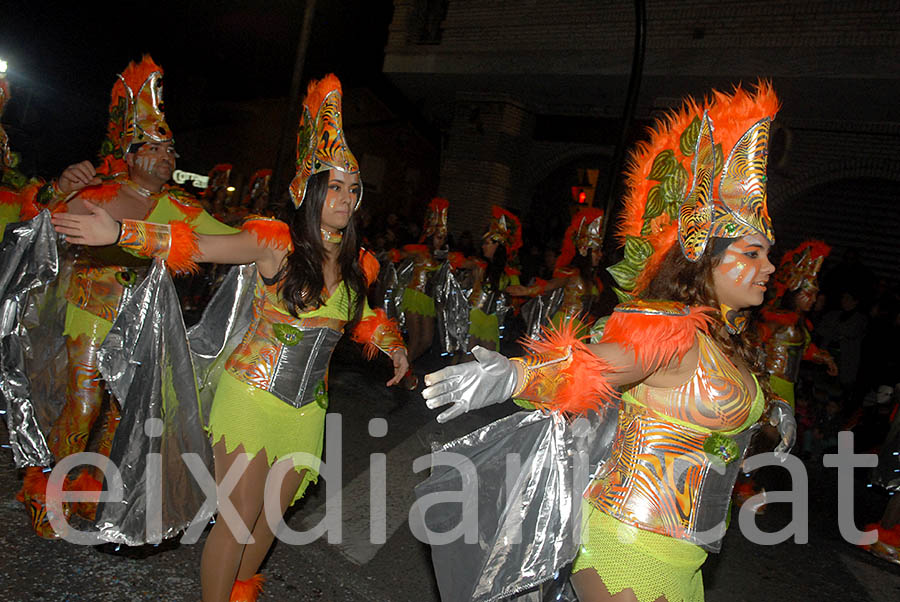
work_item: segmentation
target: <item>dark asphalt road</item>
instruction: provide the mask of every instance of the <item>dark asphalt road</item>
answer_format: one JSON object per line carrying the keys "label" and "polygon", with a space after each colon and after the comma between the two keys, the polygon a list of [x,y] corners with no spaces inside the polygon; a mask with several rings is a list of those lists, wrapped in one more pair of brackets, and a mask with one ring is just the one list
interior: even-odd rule
{"label": "dark asphalt road", "polygon": [[[428,548],[414,539],[405,521],[412,499],[412,486],[424,477],[411,471],[413,459],[428,452],[430,440],[446,441],[517,409],[500,406],[462,417],[446,425],[438,425],[417,395],[383,387],[389,371],[385,364],[365,364],[356,351],[342,345],[333,361],[330,411],[342,413],[343,425],[344,543],[334,546],[321,539],[304,546],[276,545],[263,569],[269,580],[262,600],[417,602],[438,601]],[[199,561],[202,543],[186,546],[171,541],[154,548],[79,547],[60,541],[44,541],[31,534],[23,508],[13,499],[22,482],[5,450],[0,465],[0,539],[3,561],[0,565],[0,595],[4,600],[93,601],[146,600],[190,601],[199,599]],[[721,554],[711,556],[704,568],[708,602],[837,600],[852,601],[900,601],[900,567],[884,563],[843,541],[837,527],[836,470],[813,466],[809,469],[810,533],[808,545],[787,542],[772,546],[753,545],[733,523]],[[368,544],[368,457],[373,452],[387,453],[388,510],[386,544],[379,546]],[[314,526],[326,492],[322,481],[290,513],[288,523],[296,531]],[[857,526],[878,518],[885,498],[856,481]],[[788,522],[788,504],[775,504],[757,519],[762,530],[776,531]],[[770,469],[758,479],[772,490],[789,488],[781,469]],[[389,427],[386,437],[374,438],[368,435],[368,420],[376,416],[387,419]]]}

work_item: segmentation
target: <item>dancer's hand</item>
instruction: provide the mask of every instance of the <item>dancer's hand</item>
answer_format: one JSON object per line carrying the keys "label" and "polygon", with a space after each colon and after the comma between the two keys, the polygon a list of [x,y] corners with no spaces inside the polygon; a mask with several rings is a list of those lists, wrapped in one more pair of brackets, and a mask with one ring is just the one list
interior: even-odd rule
{"label": "dancer's hand", "polygon": [[96,174],[96,170],[90,161],[82,161],[82,162],[71,165],[64,170],[57,181],[57,187],[65,196],[89,186],[100,184],[101,180]]}
{"label": "dancer's hand", "polygon": [[403,378],[409,369],[409,364],[407,352],[405,348],[399,348],[390,353],[394,371],[393,376],[386,384],[386,386],[391,386],[400,382]]}
{"label": "dancer's hand", "polygon": [[72,243],[93,246],[102,246],[116,243],[119,235],[120,223],[113,219],[105,209],[88,201],[84,201],[84,205],[92,213],[85,215],[62,212],[53,214],[51,221],[58,234],[64,235],[66,240]]}
{"label": "dancer's hand", "polygon": [[797,426],[793,411],[787,403],[782,400],[778,399],[771,403],[769,414],[769,422],[772,426],[776,427],[780,437],[780,441],[774,451],[775,456],[783,463],[788,455],[796,440]]}
{"label": "dancer's hand", "polygon": [[429,409],[433,409],[449,404],[453,405],[437,417],[437,422],[444,423],[466,412],[506,401],[517,390],[518,372],[514,363],[499,353],[477,346],[472,351],[476,361],[448,367],[425,376],[426,387],[422,394]]}

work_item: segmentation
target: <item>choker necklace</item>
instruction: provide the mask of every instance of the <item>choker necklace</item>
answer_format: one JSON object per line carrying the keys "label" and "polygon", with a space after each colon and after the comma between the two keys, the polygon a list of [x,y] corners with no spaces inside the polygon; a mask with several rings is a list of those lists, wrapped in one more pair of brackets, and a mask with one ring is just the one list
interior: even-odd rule
{"label": "choker necklace", "polygon": [[337,244],[341,243],[343,236],[342,232],[332,232],[320,227],[321,236],[324,243],[332,243]]}
{"label": "choker necklace", "polygon": [[739,334],[743,332],[747,325],[748,320],[746,315],[738,310],[736,310],[725,304],[720,304],[720,311],[727,331],[731,334]]}
{"label": "choker necklace", "polygon": [[152,196],[154,193],[147,189],[139,185],[131,180],[126,180],[127,185],[140,195],[148,198]]}

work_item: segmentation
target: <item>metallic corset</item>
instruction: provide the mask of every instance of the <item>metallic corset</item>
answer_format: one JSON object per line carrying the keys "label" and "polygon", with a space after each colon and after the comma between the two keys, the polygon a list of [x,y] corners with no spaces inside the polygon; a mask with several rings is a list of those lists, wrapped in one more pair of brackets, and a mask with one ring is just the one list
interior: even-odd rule
{"label": "metallic corset", "polygon": [[417,253],[413,253],[412,256],[414,264],[413,273],[407,287],[418,291],[424,294],[428,294],[428,283],[431,275],[439,269],[442,263],[434,258],[433,254]]}
{"label": "metallic corset", "polygon": [[268,287],[258,278],[252,321],[243,339],[227,361],[225,369],[241,381],[271,393],[283,401],[299,408],[314,401],[325,407],[327,403],[326,391],[327,373],[331,355],[342,334],[345,321],[319,317],[297,319],[279,308],[275,286]]}
{"label": "metallic corset", "polygon": [[[746,424],[755,422],[762,410],[762,406],[746,387],[740,373],[707,336],[698,333],[699,359],[697,371],[688,382],[677,388],[657,388],[639,384],[625,394],[618,420],[618,430],[610,459],[584,494],[596,508],[624,522],[651,531],[686,540],[715,552],[720,548],[732,488],[747,445],[756,427],[741,429]],[[704,451],[704,442],[736,431],[740,433],[727,437],[735,443],[735,459],[726,463],[719,457]]]}
{"label": "metallic corset", "polygon": [[810,338],[808,332],[798,323],[786,325],[779,325],[769,340],[765,342],[766,369],[771,374],[793,383],[797,382],[801,361]]}
{"label": "metallic corset", "polygon": [[579,274],[578,276],[569,278],[567,283],[563,289],[564,290],[562,304],[560,310],[567,321],[577,318],[583,320],[590,315],[590,311],[598,295],[596,287],[594,284],[587,285]]}

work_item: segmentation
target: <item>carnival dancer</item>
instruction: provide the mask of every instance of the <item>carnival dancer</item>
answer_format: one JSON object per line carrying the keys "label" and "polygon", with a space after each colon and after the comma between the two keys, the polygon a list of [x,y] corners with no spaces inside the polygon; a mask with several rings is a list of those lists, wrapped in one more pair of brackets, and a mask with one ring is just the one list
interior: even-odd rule
{"label": "carnival dancer", "polygon": [[430,289],[431,278],[447,258],[448,220],[449,202],[446,198],[435,197],[429,203],[426,209],[423,232],[418,244],[408,244],[397,250],[391,251],[391,261],[397,263],[407,259],[412,261],[412,274],[403,294],[400,308],[404,315],[409,339],[410,361],[414,361],[430,348],[434,337],[436,310],[433,296]]}
{"label": "carnival dancer", "polygon": [[746,325],[745,309],[761,304],[773,267],[767,256],[774,237],[766,207],[766,165],[769,129],[779,104],[770,84],[761,82],[753,93],[738,87],[731,93],[715,91],[703,101],[686,100],[682,108],[661,119],[630,156],[624,214],[617,234],[625,247],[625,259],[609,269],[629,300],[617,306],[608,320],[600,344],[587,345],[575,337],[571,325],[547,334],[543,340],[528,342],[529,356],[510,360],[497,353],[475,348],[476,362],[449,367],[427,376],[423,394],[430,409],[448,405],[438,421],[514,397],[530,401],[540,408],[572,415],[613,402],[618,408],[618,426],[609,459],[585,491],[588,538],[574,562],[572,581],[581,602],[616,600],[703,600],[701,568],[709,550],[718,550],[731,491],[751,427],[765,413],[782,436],[775,453],[781,458],[791,447],[797,429],[790,407],[782,400],[766,398],[767,383],[753,347],[742,332]]}
{"label": "carnival dancer", "polygon": [[502,302],[502,296],[507,287],[519,284],[519,271],[508,264],[522,246],[521,222],[514,214],[498,206],[493,206],[491,221],[482,241],[482,258],[471,261],[461,267],[473,266],[473,283],[469,301],[471,308],[469,315],[469,349],[479,346],[493,350],[499,350],[501,318],[497,310],[498,302]]}
{"label": "carnival dancer", "polygon": [[563,297],[560,307],[551,318],[551,323],[558,328],[564,323],[571,322],[579,336],[587,334],[591,326],[598,317],[595,306],[599,296],[603,290],[603,285],[596,273],[602,258],[603,226],[604,210],[590,207],[581,210],[574,216],[564,235],[562,249],[557,261],[552,280],[548,281],[539,280],[530,286],[512,285],[505,290],[511,295],[532,297],[545,294],[560,288],[564,289]]}
{"label": "carnival dancer", "polygon": [[[271,169],[258,169],[251,177],[249,188],[248,192],[242,203],[242,209],[244,212],[248,211],[255,215],[261,215],[270,216],[274,215],[274,208],[270,203],[270,183],[273,171]],[[248,215],[245,213],[240,216],[242,219]]]}
{"label": "carnival dancer", "polygon": [[228,211],[229,207],[229,200],[231,193],[228,189],[230,186],[230,178],[233,165],[224,163],[214,165],[212,169],[208,172],[207,188],[203,191],[203,202],[208,212],[220,221],[227,223],[229,219]]}
{"label": "carnival dancer", "polygon": [[[162,101],[162,69],[147,55],[138,63],[131,62],[113,85],[107,136],[101,147],[101,164],[96,169],[88,160],[68,167],[58,179],[47,184],[39,196],[47,198],[56,214],[85,215],[99,207],[116,219],[139,219],[155,223],[183,220],[199,232],[224,234],[236,231],[212,219],[187,193],[167,184],[174,170],[176,156],[172,132],[165,120]],[[138,284],[145,273],[149,262],[112,246],[95,250],[76,248],[72,255],[73,269],[65,297],[67,301],[65,331],[69,376],[64,406],[50,428],[48,445],[56,460],[85,450],[90,438],[97,438],[97,452],[108,456],[119,417],[117,403],[105,390],[98,367],[97,352],[117,315],[122,298]],[[46,539],[59,537],[49,525],[46,508],[46,475],[41,467],[29,467],[19,497],[29,511],[35,532]],[[100,491],[96,469],[82,471],[65,486],[70,489]],[[63,506],[66,515],[72,510],[92,520],[97,504],[82,502],[73,507]]]}
{"label": "carnival dancer", "polygon": [[95,245],[114,243],[145,256],[161,256],[176,267],[191,269],[196,262],[255,263],[258,271],[253,320],[243,340],[228,360],[213,401],[208,426],[213,445],[216,479],[219,484],[236,462],[246,465],[230,499],[253,539],[235,536],[231,516],[220,516],[207,539],[201,563],[203,601],[256,599],[263,577],[256,574],[274,538],[272,526],[262,509],[267,478],[271,470],[287,471],[280,488],[281,515],[318,476],[318,463],[308,459],[321,457],[327,404],[327,373],[331,352],[345,329],[373,355],[379,348],[393,359],[394,375],[387,385],[397,384],[409,368],[403,340],[393,323],[367,306],[366,287],[377,276],[378,266],[374,256],[361,248],[354,217],[363,193],[358,164],[347,145],[342,128],[340,81],[331,74],[320,81],[310,83],[303,105],[298,142],[297,173],[289,188],[295,209],[286,222],[264,218],[248,220],[240,233],[226,236],[197,235],[185,224],[159,225],[125,219],[119,223],[100,207],[92,207],[93,216],[55,215],[53,224],[74,243]]}
{"label": "carnival dancer", "polygon": [[760,313],[759,334],[766,357],[766,369],[769,373],[773,392],[794,407],[795,403],[795,385],[798,379],[801,360],[824,364],[830,376],[837,376],[837,366],[829,353],[811,342],[811,324],[806,318],[806,314],[814,306],[819,291],[817,276],[824,260],[830,252],[830,246],[820,241],[808,241],[785,253],[773,277],[773,297]]}
{"label": "carnival dancer", "polygon": [[[37,179],[30,179],[17,169],[19,162],[19,156],[10,149],[7,134],[0,123],[0,241],[2,241],[6,224],[34,218],[38,211],[35,202],[38,192],[44,183]],[[5,107],[11,96],[9,84],[4,74],[0,74],[0,117],[2,117]]]}

